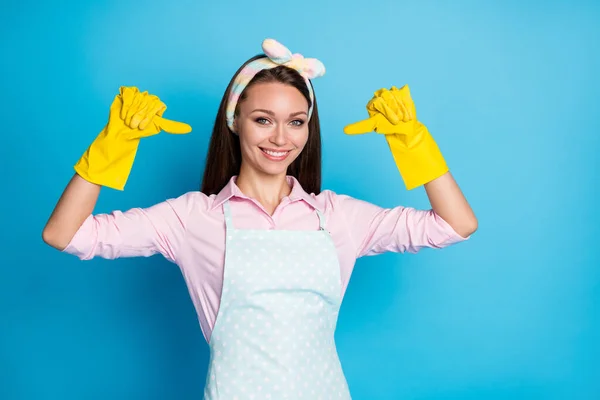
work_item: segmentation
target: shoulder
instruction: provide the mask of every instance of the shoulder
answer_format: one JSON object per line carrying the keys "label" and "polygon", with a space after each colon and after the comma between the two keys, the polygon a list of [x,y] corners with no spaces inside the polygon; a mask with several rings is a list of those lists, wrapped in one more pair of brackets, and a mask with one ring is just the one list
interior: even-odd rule
{"label": "shoulder", "polygon": [[382,208],[374,204],[347,194],[339,193],[329,189],[325,189],[317,195],[311,194],[311,196],[317,208],[326,212],[341,212],[345,213],[368,212],[376,212],[382,210]]}
{"label": "shoulder", "polygon": [[188,191],[176,197],[168,198],[164,203],[169,205],[178,214],[186,214],[188,215],[192,213],[203,212],[207,212],[212,208],[215,201],[216,195],[207,195],[200,191]]}

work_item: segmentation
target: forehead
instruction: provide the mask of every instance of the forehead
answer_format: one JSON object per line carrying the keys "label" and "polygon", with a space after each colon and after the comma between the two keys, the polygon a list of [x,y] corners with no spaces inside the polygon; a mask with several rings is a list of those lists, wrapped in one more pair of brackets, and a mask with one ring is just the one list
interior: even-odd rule
{"label": "forehead", "polygon": [[294,111],[300,111],[308,109],[308,102],[301,92],[293,86],[277,82],[272,82],[268,83],[259,83],[252,86],[246,90],[246,98],[239,107],[252,108],[287,109],[291,108],[298,109]]}

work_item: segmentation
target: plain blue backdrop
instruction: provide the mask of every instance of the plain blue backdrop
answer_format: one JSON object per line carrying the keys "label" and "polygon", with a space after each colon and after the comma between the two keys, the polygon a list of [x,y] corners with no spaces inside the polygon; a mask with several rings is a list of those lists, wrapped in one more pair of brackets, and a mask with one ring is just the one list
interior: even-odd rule
{"label": "plain blue backdrop", "polygon": [[328,69],[325,77],[315,80],[324,137],[324,187],[385,206],[430,207],[423,188],[406,192],[383,137],[374,134],[352,137],[342,134],[343,126],[366,116],[365,105],[377,88],[410,84],[420,120],[428,126],[480,221],[479,230],[468,242],[442,250],[425,250],[418,254],[389,254],[358,260],[340,315],[336,342],[355,399],[576,399],[600,399],[600,268],[598,196],[600,6],[590,1],[383,1],[375,2],[308,0],[302,2],[262,1],[51,1],[5,0],[0,14],[2,157],[2,254],[0,272],[0,399],[200,399],[209,355],[179,269],[161,258],[81,261],[44,245],[41,230],[73,171],[73,165],[106,122],[109,106],[120,85],[133,85],[158,95],[169,106],[165,116],[192,124],[194,131],[185,136],[160,135],[143,141],[125,192],[103,189],[96,212],[150,205],[199,187],[208,141],[218,104],[229,79],[242,62],[259,52],[262,39],[273,36],[295,52],[321,59]]}

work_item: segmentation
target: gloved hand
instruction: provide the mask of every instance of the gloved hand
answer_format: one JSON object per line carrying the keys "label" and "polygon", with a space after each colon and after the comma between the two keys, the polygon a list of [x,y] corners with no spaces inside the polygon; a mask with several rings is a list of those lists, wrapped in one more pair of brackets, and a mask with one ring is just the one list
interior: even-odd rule
{"label": "gloved hand", "polygon": [[119,190],[123,190],[129,176],[137,150],[140,138],[147,137],[158,134],[161,130],[175,134],[183,134],[191,132],[191,125],[162,118],[166,106],[156,95],[150,95],[146,92],[141,92],[135,87],[121,87],[110,108],[108,123],[73,168],[83,178],[93,183]]}
{"label": "gloved hand", "polygon": [[406,84],[400,89],[393,87],[389,90],[384,88],[376,91],[373,98],[368,102],[367,107],[369,118],[349,125],[344,128],[344,132],[349,135],[366,133],[374,131],[380,134],[384,134],[397,166],[407,189],[411,190],[441,176],[449,170],[443,157],[437,145],[425,126],[417,120],[415,106],[410,94],[409,88]]}

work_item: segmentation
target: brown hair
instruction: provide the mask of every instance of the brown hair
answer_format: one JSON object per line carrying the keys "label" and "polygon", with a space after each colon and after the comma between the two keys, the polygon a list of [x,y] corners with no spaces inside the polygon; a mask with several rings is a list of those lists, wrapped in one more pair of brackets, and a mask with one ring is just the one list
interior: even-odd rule
{"label": "brown hair", "polygon": [[[216,117],[209,146],[201,188],[201,192],[207,195],[216,194],[228,183],[232,176],[239,174],[242,160],[239,137],[228,128],[226,120],[226,111],[227,99],[232,88],[234,79],[244,66],[258,58],[265,57],[264,55],[258,55],[245,62],[238,70],[230,82],[221,101]],[[287,174],[295,177],[307,193],[319,194],[321,190],[321,144],[320,125],[316,100],[315,96],[312,114],[308,123],[309,133],[307,142],[303,150],[288,168]],[[310,95],[305,80],[296,70],[283,66],[273,68],[260,71],[249,83],[240,97],[238,105],[245,99],[246,89],[258,83],[278,82],[292,86],[299,90],[311,105]]]}

